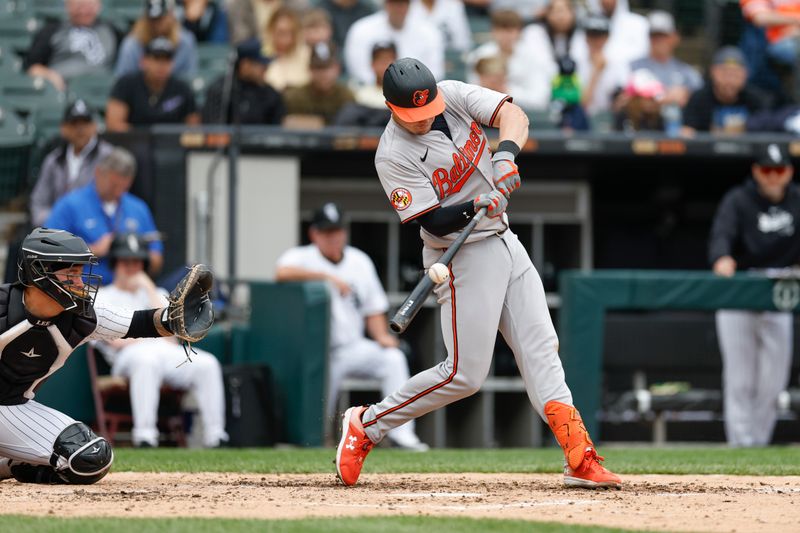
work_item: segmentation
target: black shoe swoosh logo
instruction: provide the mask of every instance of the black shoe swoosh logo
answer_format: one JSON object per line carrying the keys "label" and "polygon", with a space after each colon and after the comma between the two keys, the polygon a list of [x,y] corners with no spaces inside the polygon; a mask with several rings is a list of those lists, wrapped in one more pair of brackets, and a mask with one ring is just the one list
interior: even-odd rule
{"label": "black shoe swoosh logo", "polygon": [[427,147],[424,155],[420,157],[420,160],[423,162],[425,162],[428,154],[428,149]]}

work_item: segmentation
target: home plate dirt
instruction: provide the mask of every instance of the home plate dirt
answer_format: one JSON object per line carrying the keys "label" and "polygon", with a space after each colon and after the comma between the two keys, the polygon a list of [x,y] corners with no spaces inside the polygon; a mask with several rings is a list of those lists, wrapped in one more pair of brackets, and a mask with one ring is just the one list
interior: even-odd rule
{"label": "home plate dirt", "polygon": [[0,482],[0,513],[66,516],[164,517],[296,518],[377,515],[439,515],[551,521],[656,530],[687,531],[762,532],[767,531],[800,532],[800,477],[688,476],[624,476],[625,488],[619,491],[562,489],[560,476],[524,474],[364,474],[355,488],[346,488],[335,483],[334,475],[254,475],[209,473],[197,474],[169,473],[160,474],[112,473],[98,484],[86,487],[26,485],[10,481]]}

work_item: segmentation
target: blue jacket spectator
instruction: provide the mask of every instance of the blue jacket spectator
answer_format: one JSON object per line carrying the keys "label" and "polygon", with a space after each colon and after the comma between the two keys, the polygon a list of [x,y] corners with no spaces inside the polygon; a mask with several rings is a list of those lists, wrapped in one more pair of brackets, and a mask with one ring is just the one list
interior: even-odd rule
{"label": "blue jacket spectator", "polygon": [[67,230],[83,238],[100,261],[94,271],[101,276],[104,285],[113,282],[113,273],[109,266],[108,255],[116,233],[140,233],[149,241],[150,272],[157,272],[163,263],[163,247],[150,210],[144,201],[128,193],[133,182],[136,166],[134,157],[125,149],[115,147],[112,152],[97,165],[95,179],[84,187],[74,190],[57,201],[45,223],[45,227]]}
{"label": "blue jacket spectator", "polygon": [[215,0],[179,0],[175,12],[176,18],[180,21],[184,28],[192,33],[198,43],[219,43],[224,44],[229,42],[228,20],[226,12]]}
{"label": "blue jacket spectator", "polygon": [[114,74],[116,78],[139,70],[140,62],[147,44],[157,37],[166,37],[172,42],[176,49],[174,57],[173,74],[182,78],[191,78],[197,73],[197,49],[196,40],[193,34],[180,25],[174,14],[174,0],[145,0],[145,12],[135,23],[129,35],[125,37],[121,44]]}

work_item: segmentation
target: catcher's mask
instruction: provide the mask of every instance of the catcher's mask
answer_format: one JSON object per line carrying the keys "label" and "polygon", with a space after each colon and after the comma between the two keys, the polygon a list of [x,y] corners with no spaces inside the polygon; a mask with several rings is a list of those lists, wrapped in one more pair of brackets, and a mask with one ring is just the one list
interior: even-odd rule
{"label": "catcher's mask", "polygon": [[[68,311],[85,316],[90,316],[95,296],[101,282],[101,276],[92,273],[92,267],[97,264],[97,259],[80,237],[66,231],[41,228],[36,228],[23,240],[18,271],[19,281],[25,286],[34,286],[41,290]],[[80,266],[81,271],[75,269],[71,272],[58,272]]]}

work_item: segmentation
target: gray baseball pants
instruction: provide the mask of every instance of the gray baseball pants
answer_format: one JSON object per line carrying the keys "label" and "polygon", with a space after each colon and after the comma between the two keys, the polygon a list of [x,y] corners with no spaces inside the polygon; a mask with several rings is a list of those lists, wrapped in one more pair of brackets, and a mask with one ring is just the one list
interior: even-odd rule
{"label": "gray baseball pants", "polygon": [[[477,392],[488,375],[498,329],[512,350],[533,407],[542,418],[545,403],[552,400],[572,405],[572,396],[565,382],[564,372],[558,353],[558,340],[547,306],[542,282],[527,252],[514,233],[508,230],[502,235],[494,235],[463,246],[451,264],[451,279],[435,288],[435,293],[441,306],[441,328],[448,356],[445,361],[412,377],[395,392],[367,409],[362,417],[367,436],[374,442],[380,442],[390,429]],[[424,246],[423,261],[426,268],[435,262],[444,251]]]}
{"label": "gray baseball pants", "polygon": [[793,336],[793,318],[791,313],[775,312],[758,312],[739,310],[721,310],[716,313],[717,330],[723,362],[724,419],[728,444],[738,447],[765,446],[770,443],[777,418],[777,400],[780,393],[788,386],[792,358]]}

